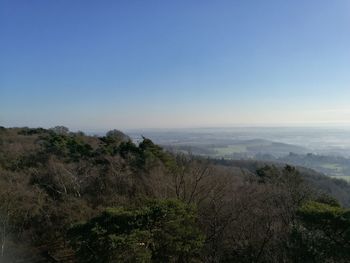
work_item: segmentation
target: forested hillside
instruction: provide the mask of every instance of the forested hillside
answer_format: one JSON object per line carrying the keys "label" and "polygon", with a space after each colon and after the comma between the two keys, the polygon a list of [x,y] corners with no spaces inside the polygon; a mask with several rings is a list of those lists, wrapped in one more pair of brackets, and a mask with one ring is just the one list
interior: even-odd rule
{"label": "forested hillside", "polygon": [[1,247],[0,262],[317,262],[350,262],[350,212],[346,207],[350,207],[350,186],[343,181],[329,179],[310,170],[298,169],[290,166],[280,167],[269,162],[210,160],[188,155],[177,155],[168,153],[145,137],[139,145],[135,145],[128,136],[116,130],[111,131],[101,137],[86,136],[81,132],[73,133],[63,126],[48,130],[40,128],[6,128],[0,127],[0,235]]}

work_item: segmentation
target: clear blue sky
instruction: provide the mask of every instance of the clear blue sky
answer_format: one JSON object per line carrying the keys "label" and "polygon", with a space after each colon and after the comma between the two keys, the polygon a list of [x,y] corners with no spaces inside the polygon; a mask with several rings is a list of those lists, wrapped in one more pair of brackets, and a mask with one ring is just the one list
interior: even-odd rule
{"label": "clear blue sky", "polygon": [[106,1],[68,0],[53,1],[0,0],[0,126],[39,126],[48,127],[59,124],[65,125],[73,129],[91,130],[141,128],[168,128],[246,125],[275,125],[348,124],[350,120],[350,1],[346,0],[263,0],[196,1],[186,0],[133,1],[129,0]]}

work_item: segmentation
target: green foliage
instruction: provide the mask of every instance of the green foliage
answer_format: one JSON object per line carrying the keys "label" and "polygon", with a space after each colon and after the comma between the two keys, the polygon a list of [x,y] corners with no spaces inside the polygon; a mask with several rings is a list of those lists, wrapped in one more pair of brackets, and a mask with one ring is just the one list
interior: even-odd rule
{"label": "green foliage", "polygon": [[299,218],[299,224],[296,225],[292,236],[294,244],[294,248],[295,256],[299,255],[299,260],[302,260],[316,262],[346,262],[350,261],[350,211],[341,207],[338,205],[334,206],[327,204],[314,201],[309,201],[302,206],[297,213]]}
{"label": "green foliage", "polygon": [[38,134],[43,134],[48,132],[48,131],[42,128],[27,128],[27,127],[22,129],[17,133],[20,135],[26,135],[28,136]]}
{"label": "green foliage", "polygon": [[317,197],[315,201],[319,202],[320,203],[329,205],[333,207],[341,207],[341,206],[338,200],[331,196],[326,194],[321,194],[321,195]]}
{"label": "green foliage", "polygon": [[128,142],[122,142],[119,146],[118,151],[123,158],[127,158],[132,156],[134,155],[138,155],[140,152],[139,148],[132,142],[130,141],[126,141]]}
{"label": "green foliage", "polygon": [[81,262],[189,262],[196,257],[203,243],[203,237],[196,225],[196,217],[195,210],[190,206],[184,204],[176,200],[157,200],[149,203],[145,206],[138,209],[132,209],[118,208],[108,209],[99,216],[90,220],[86,223],[75,226],[69,231],[69,235],[72,245],[76,250]]}
{"label": "green foliage", "polygon": [[106,134],[106,136],[100,138],[100,139],[104,144],[104,150],[108,153],[113,155],[117,153],[118,146],[123,143],[131,142],[131,141],[130,137],[129,137],[120,131],[113,129],[115,130],[108,131]]}
{"label": "green foliage", "polygon": [[147,231],[143,231],[137,228],[141,224],[139,216],[137,212],[127,211],[121,208],[117,209],[108,209],[98,217],[91,220],[87,223],[78,225],[72,228],[69,232],[69,236],[73,245],[77,251],[77,254],[81,262],[148,262],[150,259],[150,254],[147,248],[144,244],[148,244],[149,234]]}
{"label": "green foliage", "polygon": [[338,229],[343,229],[346,231],[339,231],[347,237],[350,233],[350,211],[339,206],[332,206],[327,204],[311,201],[302,206],[297,213],[305,225],[311,229],[318,229],[329,232],[329,234],[337,232]]}
{"label": "green foliage", "polygon": [[115,129],[107,132],[105,137],[104,138],[106,142],[113,143],[113,142],[116,143],[126,142],[131,140],[129,136],[126,135],[122,132],[118,130]]}
{"label": "green foliage", "polygon": [[166,152],[159,146],[155,144],[149,139],[143,137],[143,141],[140,143],[139,147],[141,152],[140,159],[143,165],[144,164],[152,165],[155,163],[157,159],[161,161],[164,164],[166,168],[170,169],[174,168],[175,164],[175,160],[170,154]]}
{"label": "green foliage", "polygon": [[257,169],[256,173],[258,177],[260,182],[264,183],[268,181],[270,181],[279,176],[279,170],[274,166],[265,165],[264,167]]}
{"label": "green foliage", "polygon": [[285,184],[294,184],[295,186],[300,185],[303,183],[303,179],[300,175],[299,171],[294,167],[289,165],[286,165],[282,170],[277,168],[276,166],[265,165],[264,167],[257,170],[256,173],[259,179],[259,182],[264,183],[269,183],[282,185]]}
{"label": "green foliage", "polygon": [[72,135],[59,134],[55,133],[51,133],[48,137],[43,137],[45,149],[47,153],[54,154],[61,157],[66,157],[74,161],[77,161],[82,158],[86,158],[92,156],[93,152],[92,148],[89,144],[85,143],[79,139],[79,137]]}

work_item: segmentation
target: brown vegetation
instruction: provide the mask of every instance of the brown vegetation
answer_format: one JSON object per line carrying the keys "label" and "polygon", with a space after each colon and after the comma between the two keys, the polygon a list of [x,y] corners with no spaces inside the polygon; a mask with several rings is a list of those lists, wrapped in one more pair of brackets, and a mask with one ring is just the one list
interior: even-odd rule
{"label": "brown vegetation", "polygon": [[[317,225],[310,229],[310,219],[314,210],[305,205],[311,201],[325,204],[327,208],[316,206],[320,210],[337,206],[335,218],[347,215],[345,210],[327,194],[340,194],[343,206],[349,204],[349,186],[326,178],[309,171],[299,171],[289,166],[282,168],[271,165],[265,166],[261,163],[208,160],[186,155],[172,155],[145,138],[138,146],[132,143],[128,137],[118,131],[112,131],[103,137],[86,136],[81,133],[71,133],[62,126],[51,130],[22,128],[0,129],[0,208],[1,262],[84,262],[84,257],[77,257],[83,247],[76,248],[67,234],[78,222],[93,222],[104,219],[100,216],[109,207],[124,207],[111,214],[116,218],[122,216],[118,211],[122,211],[133,218],[133,212],[148,216],[149,210],[144,207],[159,207],[145,205],[150,200],[177,200],[181,203],[160,203],[161,210],[171,207],[196,213],[188,222],[195,225],[191,230],[179,225],[167,225],[181,236],[186,236],[200,229],[201,233],[191,245],[192,252],[196,249],[197,253],[190,253],[180,240],[163,236],[171,255],[161,255],[169,260],[188,262],[316,262],[322,253],[321,262],[339,262],[349,260],[349,253],[338,247],[343,258],[338,258],[319,247],[317,251],[306,250],[299,252],[299,247],[311,244],[305,230],[316,231]],[[143,262],[158,262],[159,253],[152,247],[133,258],[142,258]],[[134,248],[132,239],[123,232],[124,242],[128,242],[128,249]],[[349,242],[348,235],[337,237],[337,242]],[[148,236],[155,232],[146,225],[142,229]],[[349,229],[345,220],[339,232],[346,233]],[[321,241],[329,238],[317,230]],[[175,214],[172,220],[183,223]],[[104,262],[114,262],[107,256]],[[142,237],[141,232],[131,232],[138,233],[137,239]],[[171,222],[159,220],[160,224]]]}

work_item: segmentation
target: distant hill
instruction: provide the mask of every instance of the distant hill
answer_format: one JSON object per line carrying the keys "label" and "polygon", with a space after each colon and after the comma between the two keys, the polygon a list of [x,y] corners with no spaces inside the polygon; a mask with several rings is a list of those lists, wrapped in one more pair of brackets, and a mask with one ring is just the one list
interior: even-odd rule
{"label": "distant hill", "polygon": [[237,158],[253,158],[257,155],[270,155],[276,158],[281,157],[287,155],[291,152],[301,154],[307,154],[310,150],[304,147],[299,146],[290,144],[283,143],[260,139],[252,139],[250,140],[231,140],[228,142],[219,142],[204,144],[206,143],[189,143],[191,142],[172,143],[164,145],[163,146],[176,151],[186,152],[188,153],[190,152],[197,155],[232,159]]}
{"label": "distant hill", "polygon": [[350,181],[350,160],[349,158],[336,155],[331,155],[312,153],[312,150],[305,147],[262,139],[239,140],[225,139],[222,142],[219,138],[215,141],[211,140],[207,143],[202,139],[192,142],[187,142],[182,140],[162,145],[170,151],[196,155],[206,157],[233,160],[249,159],[287,164],[310,168],[326,175],[344,179]]}

